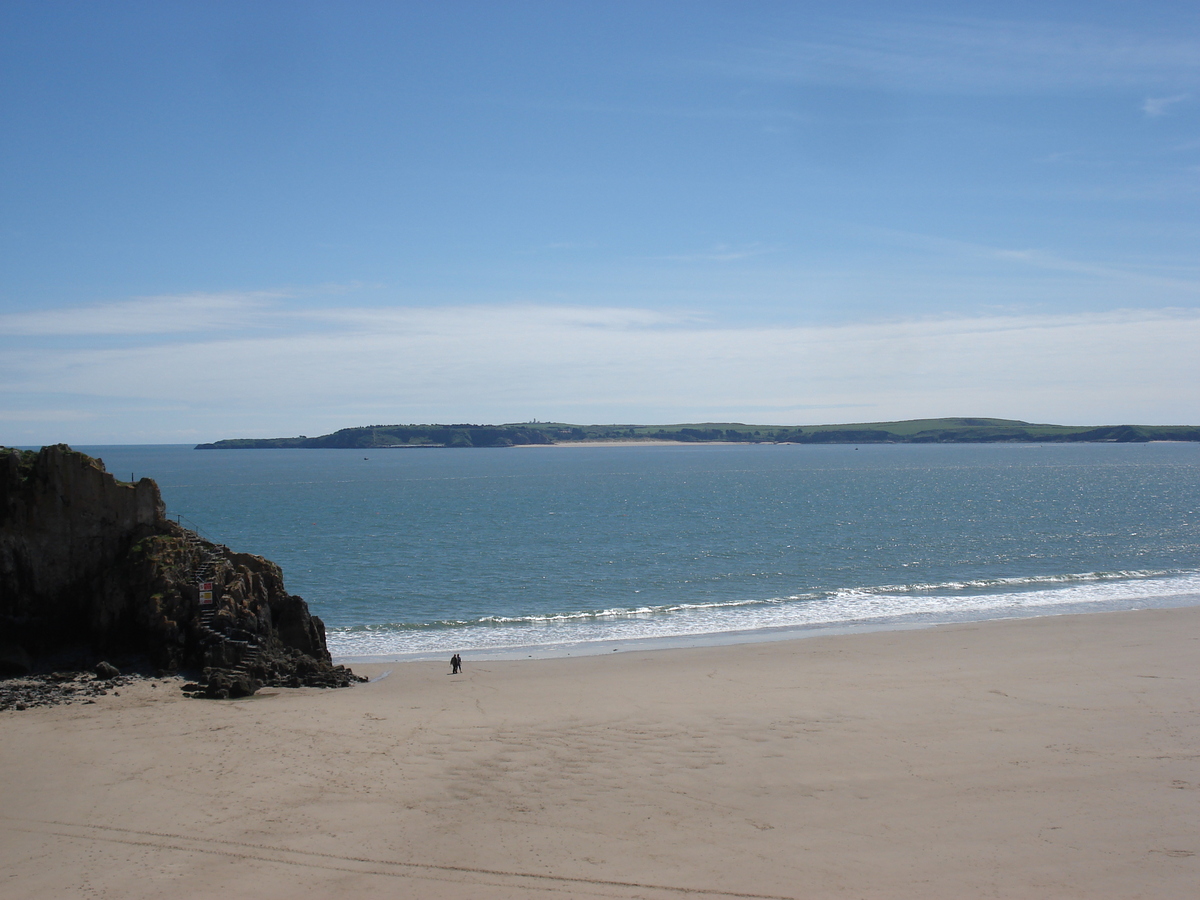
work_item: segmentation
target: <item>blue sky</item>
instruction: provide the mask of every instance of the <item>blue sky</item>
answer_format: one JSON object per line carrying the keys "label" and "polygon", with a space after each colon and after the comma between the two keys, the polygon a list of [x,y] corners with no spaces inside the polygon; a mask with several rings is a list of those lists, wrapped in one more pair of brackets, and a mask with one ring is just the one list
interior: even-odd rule
{"label": "blue sky", "polygon": [[135,443],[320,433],[351,425],[433,421],[740,422],[801,424],[983,414],[1066,423],[1200,423],[1200,6],[1182,3],[758,3],[754,2],[78,3],[0,1],[0,443]]}

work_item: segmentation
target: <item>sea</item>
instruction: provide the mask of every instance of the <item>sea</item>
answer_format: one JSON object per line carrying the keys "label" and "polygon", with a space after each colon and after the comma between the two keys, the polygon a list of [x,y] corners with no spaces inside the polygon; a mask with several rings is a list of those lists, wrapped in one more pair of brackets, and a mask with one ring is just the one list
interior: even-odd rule
{"label": "sea", "polygon": [[119,479],[150,477],[158,482],[170,516],[214,542],[271,559],[282,567],[288,591],[303,596],[325,623],[330,651],[339,662],[436,658],[527,658],[784,638],[837,632],[1079,612],[1200,604],[1200,443],[1141,444],[718,445],[517,447],[504,449],[198,450],[182,445],[82,447]]}

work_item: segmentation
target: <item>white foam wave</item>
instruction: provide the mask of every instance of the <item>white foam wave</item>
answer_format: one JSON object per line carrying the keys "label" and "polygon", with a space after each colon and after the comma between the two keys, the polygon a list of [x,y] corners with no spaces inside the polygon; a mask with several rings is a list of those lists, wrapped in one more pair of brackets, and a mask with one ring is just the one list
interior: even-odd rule
{"label": "white foam wave", "polygon": [[764,599],[619,608],[548,615],[508,617],[490,616],[476,621],[420,626],[378,626],[329,630],[330,652],[340,658],[432,654],[512,648],[705,635],[747,631],[909,621],[950,621],[999,617],[1064,607],[1125,608],[1200,594],[1200,572],[1137,572],[1133,571],[950,581],[933,585],[871,586]]}

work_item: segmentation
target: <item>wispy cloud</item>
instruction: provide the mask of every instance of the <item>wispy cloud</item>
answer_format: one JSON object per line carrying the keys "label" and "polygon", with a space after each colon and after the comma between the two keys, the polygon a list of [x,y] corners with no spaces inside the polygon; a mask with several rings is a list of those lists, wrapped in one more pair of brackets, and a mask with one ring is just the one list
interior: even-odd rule
{"label": "wispy cloud", "polygon": [[1127,285],[1161,291],[1168,288],[1173,296],[1181,299],[1200,293],[1200,279],[1165,275],[1158,272],[1070,258],[1039,248],[1007,248],[919,233],[885,229],[871,229],[874,233],[905,244],[930,250],[946,259],[961,257],[996,261],[1034,270],[1072,274],[1111,285]]}
{"label": "wispy cloud", "polygon": [[498,336],[507,333],[515,321],[528,321],[530,328],[607,330],[621,332],[677,326],[698,321],[694,316],[648,309],[611,307],[523,305],[500,306],[437,307],[401,306],[366,308],[346,308],[332,307],[299,312],[290,317],[293,321],[303,319],[321,327],[356,333],[364,330],[402,334],[409,338],[442,334],[450,321],[469,319],[473,325],[466,333],[493,331]]}
{"label": "wispy cloud", "polygon": [[60,427],[65,423],[92,422],[102,417],[105,413],[94,409],[90,410],[66,407],[62,408],[47,408],[27,409],[16,407],[0,408],[0,421],[5,421],[11,423],[46,423]]}
{"label": "wispy cloud", "polygon": [[1147,117],[1159,117],[1165,115],[1169,110],[1173,106],[1188,99],[1189,94],[1178,94],[1167,97],[1149,97],[1142,103],[1142,110]]}
{"label": "wispy cloud", "polygon": [[554,254],[596,249],[599,245],[594,241],[555,241],[516,251],[519,255]]}
{"label": "wispy cloud", "polygon": [[723,244],[717,244],[705,250],[695,252],[667,255],[656,258],[664,260],[688,262],[733,262],[769,254],[778,251],[777,247],[754,244],[742,246],[734,246]]}
{"label": "wispy cloud", "polygon": [[1038,92],[1096,88],[1194,85],[1200,82],[1200,41],[1191,36],[1168,36],[1065,23],[950,18],[914,20],[846,20],[829,24],[821,40],[774,40],[744,55],[732,66],[746,74],[775,79],[856,86],[885,84],[895,88],[950,93],[1023,91]]}
{"label": "wispy cloud", "polygon": [[[103,427],[125,422],[129,434],[147,425],[137,408],[184,410],[151,416],[163,435],[206,422],[208,437],[304,432],[309,434],[368,421],[474,420],[519,422],[532,416],[592,421],[715,421],[743,419],[754,410],[773,409],[777,421],[803,423],[817,419],[839,421],[976,413],[1065,422],[1200,421],[1199,310],[1137,310],[1069,315],[996,315],[816,326],[738,327],[663,315],[656,311],[525,306],[316,312],[308,331],[123,348],[67,348],[6,353],[0,365],[0,392],[25,399],[20,408],[65,408],[62,396],[80,397],[79,407],[101,412]],[[27,442],[100,437],[67,415],[26,425]],[[196,367],[194,359],[220,360],[220,365]]]}
{"label": "wispy cloud", "polygon": [[252,292],[208,293],[136,298],[129,300],[91,306],[20,312],[0,315],[0,335],[17,336],[53,336],[146,335],[208,332],[250,325],[276,301],[288,295],[281,292],[260,291]]}

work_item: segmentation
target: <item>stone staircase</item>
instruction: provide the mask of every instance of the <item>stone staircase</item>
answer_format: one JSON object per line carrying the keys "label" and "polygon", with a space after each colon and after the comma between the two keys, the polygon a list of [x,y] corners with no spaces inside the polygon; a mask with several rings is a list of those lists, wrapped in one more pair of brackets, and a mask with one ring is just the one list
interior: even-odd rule
{"label": "stone staircase", "polygon": [[[249,677],[250,669],[257,660],[261,649],[253,634],[233,627],[222,631],[213,626],[216,621],[216,605],[214,596],[214,602],[200,605],[198,630],[206,647],[220,646],[231,651],[221,655],[237,660],[231,668],[233,672]],[[194,571],[194,581],[198,589],[206,582],[215,584],[218,565],[223,557],[222,550],[227,548],[209,546],[197,536],[189,532],[185,537],[189,547],[199,555],[199,561]]]}

